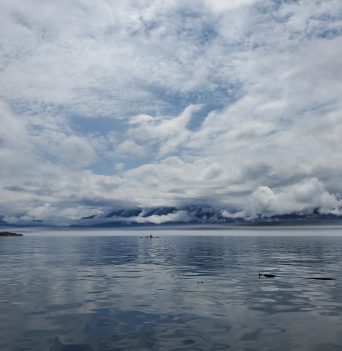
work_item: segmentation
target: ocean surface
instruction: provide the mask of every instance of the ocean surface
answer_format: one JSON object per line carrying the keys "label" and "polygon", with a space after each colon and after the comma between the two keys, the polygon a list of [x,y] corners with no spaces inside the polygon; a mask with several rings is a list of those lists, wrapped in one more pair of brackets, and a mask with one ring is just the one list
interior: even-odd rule
{"label": "ocean surface", "polygon": [[[244,230],[216,231],[208,229],[203,231],[165,231],[157,233],[160,237],[152,239],[139,238],[151,232],[141,231],[110,231],[42,232],[36,235],[33,230],[23,237],[0,238],[0,350],[66,351],[147,350],[302,350],[319,351],[342,350],[342,229],[305,229]],[[333,281],[311,280],[304,277],[334,277]],[[258,272],[271,272],[277,276],[273,278],[259,277]]]}

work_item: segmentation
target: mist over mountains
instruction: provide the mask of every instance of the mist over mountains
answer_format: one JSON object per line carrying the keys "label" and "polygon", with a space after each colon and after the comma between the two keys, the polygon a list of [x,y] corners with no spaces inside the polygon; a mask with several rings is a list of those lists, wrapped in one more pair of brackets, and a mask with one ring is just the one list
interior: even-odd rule
{"label": "mist over mountains", "polygon": [[221,224],[244,225],[277,224],[308,224],[311,222],[319,223],[320,222],[327,224],[342,220],[342,216],[330,213],[323,213],[318,207],[311,212],[306,211],[295,213],[267,216],[260,214],[250,217],[243,217],[240,212],[231,213],[224,209],[210,206],[189,205],[184,207],[178,208],[172,206],[168,207],[139,208],[123,209],[116,209],[104,215],[93,216],[82,218],[77,224],[83,226],[111,226],[132,225],[153,224],[157,225],[184,224]]}
{"label": "mist over mountains", "polygon": [[[60,223],[60,226],[83,227],[118,227],[154,225],[156,226],[173,225],[246,225],[250,226],[269,225],[298,225],[321,224],[342,224],[342,216],[331,213],[324,213],[318,208],[308,211],[267,216],[260,214],[248,217],[243,217],[240,212],[229,212],[224,209],[207,205],[189,205],[179,208],[172,206],[143,208],[139,207],[127,208],[118,208],[106,213],[84,217],[76,220],[72,220],[67,224]],[[29,226],[44,226],[48,225],[58,226],[57,222],[32,221],[12,224],[0,219],[0,226],[22,225]]]}

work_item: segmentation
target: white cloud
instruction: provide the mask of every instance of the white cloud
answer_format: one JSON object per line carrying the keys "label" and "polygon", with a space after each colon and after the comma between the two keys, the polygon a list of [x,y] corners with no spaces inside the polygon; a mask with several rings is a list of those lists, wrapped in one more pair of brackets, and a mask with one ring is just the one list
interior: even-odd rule
{"label": "white cloud", "polygon": [[179,148],[183,143],[187,141],[191,134],[190,130],[188,129],[188,125],[195,112],[199,111],[203,107],[200,105],[189,105],[179,116],[173,117],[154,117],[146,115],[142,115],[134,116],[130,121],[131,127],[128,132],[134,138],[140,142],[142,142],[146,145],[154,145],[158,147],[160,156],[163,156],[173,152]]}
{"label": "white cloud", "polygon": [[160,224],[174,222],[187,222],[191,221],[191,218],[187,211],[181,210],[179,211],[174,212],[176,213],[172,213],[165,215],[153,215],[146,217],[142,217],[140,216],[133,218],[128,219],[133,222],[140,223],[147,223]]}
{"label": "white cloud", "polygon": [[148,151],[146,147],[142,145],[137,144],[134,140],[126,140],[117,146],[116,150],[115,150],[119,157],[130,157],[137,158],[146,156]]}
{"label": "white cloud", "polygon": [[[175,0],[151,1],[46,1],[42,4],[34,0],[4,1],[0,4],[0,20],[4,29],[0,35],[0,197],[0,217],[30,219],[77,218],[107,210],[116,203],[125,204],[127,199],[138,205],[180,205],[195,202],[213,203],[226,208],[226,217],[241,212],[253,217],[261,208],[265,214],[274,214],[310,211],[314,208],[337,213],[342,192],[342,152],[339,146],[342,133],[342,67],[339,58],[342,54],[342,4],[339,0],[282,2],[268,1],[183,1]],[[104,118],[121,123],[111,125],[103,122]],[[86,121],[77,125],[75,117]],[[110,169],[102,175],[102,169]]]}
{"label": "white cloud", "polygon": [[298,213],[304,214],[307,213],[312,213],[314,209],[320,209],[324,213],[331,213],[341,206],[342,202],[337,199],[334,195],[328,193],[324,188],[323,184],[317,178],[313,178],[286,188],[276,192],[266,186],[260,186],[253,192],[247,206],[246,213],[248,216],[265,215],[270,216],[272,215]]}

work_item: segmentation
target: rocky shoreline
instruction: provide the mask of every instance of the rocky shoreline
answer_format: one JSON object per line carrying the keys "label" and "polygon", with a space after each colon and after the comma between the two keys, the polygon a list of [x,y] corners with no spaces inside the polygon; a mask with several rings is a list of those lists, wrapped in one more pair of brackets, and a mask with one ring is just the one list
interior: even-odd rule
{"label": "rocky shoreline", "polygon": [[5,232],[0,232],[0,237],[16,236],[23,236],[23,234],[18,234],[18,233],[3,231]]}

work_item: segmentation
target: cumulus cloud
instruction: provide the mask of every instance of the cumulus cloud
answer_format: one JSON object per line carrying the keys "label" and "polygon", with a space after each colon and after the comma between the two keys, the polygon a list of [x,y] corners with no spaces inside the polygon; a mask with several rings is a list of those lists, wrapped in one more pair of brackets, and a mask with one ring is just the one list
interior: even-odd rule
{"label": "cumulus cloud", "polygon": [[342,201],[337,199],[334,195],[327,192],[324,188],[323,184],[317,178],[312,178],[300,183],[287,187],[280,191],[276,192],[266,186],[260,186],[253,192],[246,207],[246,215],[253,217],[260,215],[269,216],[295,213],[300,214],[311,214],[316,208],[322,213],[336,213],[342,205]]}
{"label": "cumulus cloud", "polygon": [[127,131],[131,136],[144,144],[158,147],[159,155],[164,156],[176,151],[177,149],[189,139],[191,132],[188,127],[188,125],[195,112],[199,111],[203,107],[200,105],[189,105],[179,116],[171,117],[164,116],[154,117],[146,115],[137,115],[132,118],[129,123],[132,127]]}
{"label": "cumulus cloud", "polygon": [[[250,0],[238,1],[143,1],[137,0],[61,1],[3,0],[0,5],[0,19],[3,30],[0,35],[0,216],[12,222],[41,220],[67,223],[71,219],[100,214],[118,206],[175,206],[182,208],[192,203],[216,206],[226,210],[221,214],[226,217],[305,213],[318,209],[323,213],[340,214],[342,191],[342,152],[339,146],[342,133],[342,67],[339,58],[342,54],[342,5],[339,0],[297,1]],[[152,218],[156,223],[168,218]]]}

